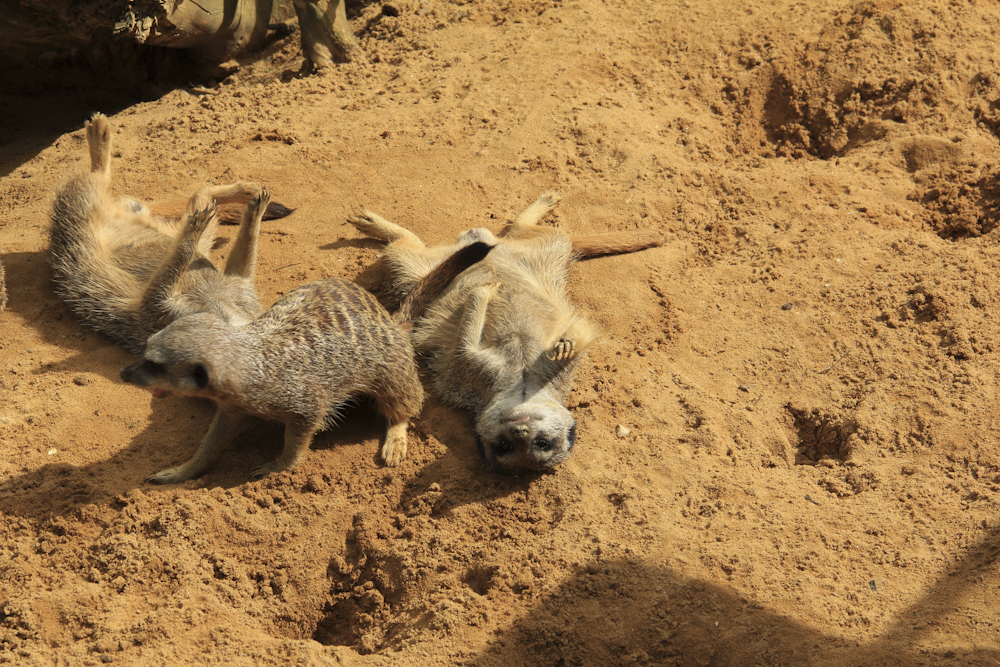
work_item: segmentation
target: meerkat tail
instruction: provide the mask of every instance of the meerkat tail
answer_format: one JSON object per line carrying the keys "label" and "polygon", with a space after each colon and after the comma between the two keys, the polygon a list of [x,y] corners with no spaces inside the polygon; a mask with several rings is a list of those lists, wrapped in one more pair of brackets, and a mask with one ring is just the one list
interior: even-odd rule
{"label": "meerkat tail", "polygon": [[484,259],[494,247],[483,242],[478,242],[461,248],[441,263],[419,281],[394,315],[395,320],[404,330],[408,332],[413,319],[420,316],[428,305],[432,301],[460,274],[466,269]]}
{"label": "meerkat tail", "polygon": [[579,259],[605,255],[630,253],[649,248],[663,246],[664,238],[658,232],[613,232],[609,233],[577,236],[571,237],[573,251]]}
{"label": "meerkat tail", "polygon": [[[152,213],[160,217],[171,219],[183,217],[189,200],[185,199],[174,199],[151,203],[148,207]],[[219,208],[219,223],[234,225],[241,223],[243,204],[222,204]],[[271,202],[264,213],[263,220],[273,220],[285,218],[296,210],[285,206],[277,202]]]}

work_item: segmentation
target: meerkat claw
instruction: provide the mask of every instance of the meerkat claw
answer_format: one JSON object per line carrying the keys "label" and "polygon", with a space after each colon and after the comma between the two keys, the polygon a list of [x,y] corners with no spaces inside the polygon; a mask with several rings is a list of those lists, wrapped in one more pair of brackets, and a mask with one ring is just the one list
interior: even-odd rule
{"label": "meerkat claw", "polygon": [[575,355],[575,339],[561,339],[554,347],[551,353],[547,353],[546,356],[549,360],[556,361],[566,361],[572,359]]}
{"label": "meerkat claw", "polygon": [[253,469],[249,477],[250,481],[257,481],[273,473],[281,472],[284,468],[279,465],[275,460],[258,466]]}
{"label": "meerkat claw", "polygon": [[149,476],[144,480],[146,483],[162,485],[175,483],[184,481],[177,468],[168,468]]}

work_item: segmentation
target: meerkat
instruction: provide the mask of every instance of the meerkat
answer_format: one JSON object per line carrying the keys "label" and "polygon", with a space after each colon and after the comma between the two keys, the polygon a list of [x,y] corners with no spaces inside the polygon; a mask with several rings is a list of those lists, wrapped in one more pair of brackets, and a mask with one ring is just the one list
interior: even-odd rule
{"label": "meerkat", "polygon": [[178,483],[203,473],[235,438],[247,414],[285,422],[284,449],[278,458],[253,469],[251,480],[294,467],[303,457],[315,432],[334,421],[342,404],[360,394],[371,394],[390,425],[380,455],[387,466],[397,466],[407,455],[407,423],[420,412],[424,396],[408,331],[412,320],[458,274],[483,258],[492,247],[484,243],[475,243],[462,248],[419,281],[394,317],[373,296],[356,284],[332,277],[299,287],[279,299],[264,315],[246,325],[233,325],[208,312],[180,318],[150,337],[142,359],[120,371],[123,381],[151,389],[159,398],[170,392],[213,399],[219,407],[208,432],[194,456],[184,464],[158,472],[146,480],[155,483]]}
{"label": "meerkat", "polygon": [[[136,354],[141,354],[149,336],[179,317],[198,312],[209,312],[237,326],[251,321],[262,312],[253,284],[260,224],[270,204],[270,194],[255,183],[245,182],[201,188],[190,197],[181,222],[171,221],[135,199],[110,196],[113,132],[109,120],[98,112],[85,126],[91,165],[89,173],[76,176],[57,192],[51,215],[51,264],[56,291],[82,320]],[[223,272],[219,272],[209,258],[216,238],[219,204],[246,204],[235,242]]]}
{"label": "meerkat", "polygon": [[388,243],[380,263],[390,302],[406,296],[420,278],[457,249],[474,242],[496,244],[489,257],[457,278],[427,309],[423,318],[416,322],[410,339],[419,357],[426,358],[434,390],[449,405],[470,410],[474,414],[477,445],[489,469],[510,472],[548,469],[568,459],[576,439],[576,421],[563,404],[576,366],[595,336],[594,325],[576,312],[566,296],[569,265],[581,258],[635,251],[662,245],[664,239],[657,233],[611,233],[571,238],[555,228],[536,224],[559,202],[559,194],[547,191],[526,208],[498,238],[482,227],[460,233],[456,245],[427,247],[415,234],[369,211],[348,219],[362,233]]}

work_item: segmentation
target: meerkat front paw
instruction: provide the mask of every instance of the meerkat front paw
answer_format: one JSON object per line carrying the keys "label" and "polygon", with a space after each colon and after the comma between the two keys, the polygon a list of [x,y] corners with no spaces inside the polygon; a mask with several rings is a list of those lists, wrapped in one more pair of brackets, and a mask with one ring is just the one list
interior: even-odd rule
{"label": "meerkat front paw", "polygon": [[407,452],[407,423],[395,424],[388,429],[386,439],[381,451],[381,456],[385,464],[389,467],[394,467],[398,465],[406,458]]}
{"label": "meerkat front paw", "polygon": [[575,355],[576,351],[576,343],[575,339],[560,339],[553,348],[546,356],[549,360],[556,361],[564,361],[572,359]]}
{"label": "meerkat front paw", "polygon": [[502,282],[491,282],[482,286],[483,296],[486,302],[488,302],[495,298],[503,286]]}

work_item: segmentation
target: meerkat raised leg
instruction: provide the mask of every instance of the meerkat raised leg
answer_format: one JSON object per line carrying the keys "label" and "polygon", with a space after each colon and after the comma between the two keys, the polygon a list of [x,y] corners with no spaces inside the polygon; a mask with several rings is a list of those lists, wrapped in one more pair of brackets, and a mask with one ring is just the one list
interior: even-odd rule
{"label": "meerkat raised leg", "polygon": [[255,272],[257,257],[258,240],[260,225],[271,198],[268,190],[264,187],[257,196],[248,203],[243,215],[235,243],[226,263],[224,271],[225,275],[233,275],[253,279]]}
{"label": "meerkat raised leg", "polygon": [[365,235],[388,243],[385,254],[383,266],[387,267],[387,271],[400,302],[416,282],[426,275],[446,256],[437,249],[428,248],[416,234],[383,218],[375,213],[366,210],[360,215],[349,217],[348,222]]}
{"label": "meerkat raised leg", "polygon": [[183,482],[199,475],[209,468],[218,458],[221,453],[232,443],[238,433],[245,416],[242,412],[226,412],[218,410],[206,435],[193,457],[180,466],[166,469],[156,473],[145,479],[148,483],[171,484]]}
{"label": "meerkat raised leg", "polygon": [[104,114],[96,113],[86,124],[86,134],[91,162],[91,173],[103,180],[105,185],[110,178],[113,137],[109,121]]}
{"label": "meerkat raised leg", "polygon": [[256,467],[251,471],[250,480],[260,479],[272,473],[280,472],[291,468],[298,464],[305,456],[313,436],[323,426],[323,419],[311,420],[301,416],[295,419],[285,422],[284,446],[281,455],[276,459]]}
{"label": "meerkat raised leg", "polygon": [[[208,186],[198,189],[189,199],[183,216],[189,217],[202,210],[214,205],[237,204],[245,204],[249,202],[260,193],[261,188],[258,184],[251,182],[238,182],[220,186]],[[208,226],[202,235],[197,247],[198,252],[208,258],[212,251],[219,224],[219,217],[217,212],[210,221]]]}
{"label": "meerkat raised leg", "polygon": [[412,232],[368,210],[364,210],[360,215],[348,217],[348,222],[361,232],[370,237],[389,243],[394,243],[415,249],[421,249],[426,247],[422,240]]}
{"label": "meerkat raised leg", "polygon": [[167,259],[159,268],[148,283],[139,300],[138,307],[154,319],[164,315],[164,305],[175,289],[179,280],[189,265],[202,235],[217,215],[217,207],[214,205],[197,212],[187,218],[186,224]]}
{"label": "meerkat raised leg", "polygon": [[553,191],[548,191],[541,195],[520,214],[515,219],[507,229],[498,236],[512,238],[528,235],[533,235],[536,231],[537,223],[554,208],[561,198],[560,193]]}

